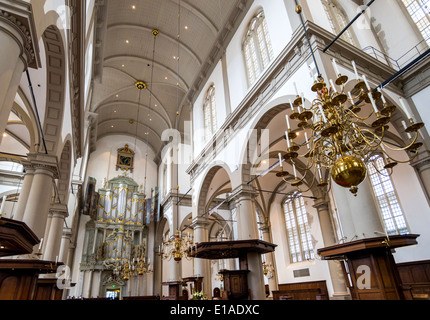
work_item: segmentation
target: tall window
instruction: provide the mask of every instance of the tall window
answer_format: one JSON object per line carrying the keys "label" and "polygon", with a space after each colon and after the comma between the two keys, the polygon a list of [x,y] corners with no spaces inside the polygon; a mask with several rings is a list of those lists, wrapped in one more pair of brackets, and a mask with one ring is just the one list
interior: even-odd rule
{"label": "tall window", "polygon": [[[333,34],[339,34],[348,24],[348,20],[346,16],[341,9],[330,0],[321,0],[326,13],[330,23]],[[350,28],[342,34],[341,38],[351,44],[354,45],[353,37]]]}
{"label": "tall window", "polygon": [[290,256],[292,262],[300,262],[306,260],[310,260],[314,259],[314,251],[307,216],[304,200],[301,194],[297,192],[295,192],[285,201],[283,205],[288,241],[289,242]]}
{"label": "tall window", "polygon": [[430,0],[402,0],[403,3],[415,24],[426,41],[430,47]]}
{"label": "tall window", "polygon": [[245,60],[248,80],[250,85],[254,83],[256,79],[273,58],[273,52],[265,18],[263,11],[260,11],[251,21],[248,28],[243,45],[243,49]]}
{"label": "tall window", "polygon": [[206,142],[215,133],[217,125],[216,116],[215,90],[214,86],[211,86],[208,90],[206,94],[206,96],[203,108],[204,119],[205,137]]}
{"label": "tall window", "polygon": [[384,169],[385,164],[383,159],[380,155],[376,155],[371,158],[372,162],[367,165],[369,177],[373,188],[374,194],[378,204],[386,230],[388,234],[404,234],[409,232],[406,224],[406,221],[399,203],[394,187],[386,169]]}
{"label": "tall window", "polygon": [[256,214],[258,230],[259,235],[259,239],[264,241],[264,237],[262,228],[263,224],[263,223],[260,218],[260,215],[262,215],[261,211],[257,206]]}

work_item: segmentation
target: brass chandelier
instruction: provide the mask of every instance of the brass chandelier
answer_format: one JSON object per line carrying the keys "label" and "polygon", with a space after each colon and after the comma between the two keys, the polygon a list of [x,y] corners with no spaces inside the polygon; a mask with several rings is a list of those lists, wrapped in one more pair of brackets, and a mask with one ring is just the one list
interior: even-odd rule
{"label": "brass chandelier", "polygon": [[122,261],[119,268],[113,273],[118,276],[119,274],[125,281],[129,280],[131,276],[140,276],[151,273],[153,272],[152,267],[151,263],[150,265],[150,260],[146,261],[146,257],[144,257],[137,260],[136,259],[130,260],[127,259]]}
{"label": "brass chandelier", "polygon": [[[401,146],[397,146],[386,141],[386,134],[389,128],[392,113],[396,110],[395,106],[389,105],[385,99],[381,88],[372,90],[365,76],[359,77],[354,61],[352,62],[357,82],[351,91],[346,91],[345,85],[348,81],[348,77],[340,73],[335,60],[331,60],[338,78],[334,82],[330,79],[328,85],[319,72],[311,89],[316,94],[316,98],[312,101],[310,107],[306,108],[304,97],[298,94],[292,103],[290,100],[291,114],[286,116],[287,128],[286,134],[287,152],[283,154],[278,153],[281,171],[276,174],[286,182],[303,192],[310,190],[315,184],[320,187],[327,187],[331,182],[330,176],[335,183],[350,190],[356,196],[358,186],[366,177],[366,165],[374,161],[374,154],[382,154],[385,164],[383,172],[374,164],[379,174],[391,174],[394,167],[399,163],[406,163],[412,161],[417,155],[417,149],[422,146],[422,142],[417,142],[418,132],[425,124],[415,123],[411,114],[400,99],[402,106],[406,111],[410,123],[402,122],[409,139]],[[390,154],[397,151],[409,151],[410,158],[405,161],[395,160]],[[283,170],[283,159],[293,167],[293,180],[289,173]],[[300,144],[296,142],[302,131],[306,141]],[[290,120],[297,122],[298,130],[291,130]],[[308,182],[306,190],[300,190],[305,181]],[[296,170],[303,172],[303,176],[299,178]],[[313,173],[310,179],[306,181],[308,173]],[[301,13],[300,7],[296,9],[297,13]],[[383,105],[380,111],[377,104]]]}
{"label": "brass chandelier", "polygon": [[190,250],[193,246],[193,235],[189,234],[183,236],[181,231],[177,230],[172,238],[165,238],[159,248],[159,256],[164,260],[171,260],[172,257],[176,262],[180,262],[184,257],[188,260],[193,259],[188,255]]}
{"label": "brass chandelier", "polygon": [[[176,187],[176,192],[178,201],[176,204],[176,220],[178,228],[173,236],[173,237],[163,239],[162,243],[159,247],[159,256],[164,260],[171,260],[172,257],[178,263],[184,258],[191,260],[192,258],[188,256],[188,254],[193,246],[193,236],[189,233],[186,235],[182,235],[182,232],[179,228],[179,184]],[[178,126],[180,111],[179,93],[180,83],[180,75],[179,71],[180,61],[180,34],[181,26],[180,28],[181,20],[181,3],[179,0],[178,5],[178,24],[177,47],[177,53],[176,57],[177,63],[177,85],[176,83],[177,91],[177,99],[176,122]],[[177,166],[176,175],[177,182],[179,182],[179,166]]]}

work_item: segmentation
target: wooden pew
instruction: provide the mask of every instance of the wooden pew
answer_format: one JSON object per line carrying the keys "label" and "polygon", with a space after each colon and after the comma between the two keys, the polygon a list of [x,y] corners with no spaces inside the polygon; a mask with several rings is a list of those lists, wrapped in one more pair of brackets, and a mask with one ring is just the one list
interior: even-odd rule
{"label": "wooden pew", "polygon": [[283,284],[278,285],[279,289],[280,290],[272,291],[273,295],[273,300],[328,300],[328,293],[326,283],[326,281],[313,281],[311,282],[306,282]]}

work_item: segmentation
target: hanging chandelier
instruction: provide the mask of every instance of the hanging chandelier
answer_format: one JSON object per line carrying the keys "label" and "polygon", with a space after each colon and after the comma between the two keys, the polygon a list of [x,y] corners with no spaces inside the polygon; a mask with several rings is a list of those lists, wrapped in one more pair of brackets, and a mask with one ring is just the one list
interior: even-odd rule
{"label": "hanging chandelier", "polygon": [[[278,153],[281,171],[276,174],[286,182],[303,192],[310,190],[315,184],[320,187],[325,187],[333,181],[344,188],[348,188],[356,196],[358,186],[366,177],[367,165],[373,162],[376,154],[382,154],[385,163],[384,172],[377,169],[378,173],[391,175],[394,167],[399,163],[409,163],[417,156],[417,149],[422,146],[422,142],[417,142],[418,132],[425,124],[415,123],[413,117],[400,98],[400,102],[409,119],[409,124],[403,121],[403,126],[410,140],[400,146],[387,142],[386,135],[388,131],[392,113],[396,110],[395,106],[389,105],[385,99],[381,88],[372,90],[364,74],[360,79],[354,60],[352,64],[357,82],[351,91],[346,90],[345,85],[348,81],[348,77],[340,73],[335,60],[331,60],[338,78],[334,82],[330,79],[328,85],[325,80],[319,73],[311,89],[316,95],[310,106],[306,108],[304,96],[300,96],[296,88],[296,99],[290,103],[291,114],[286,116],[287,130],[285,134],[287,145],[287,152],[283,154]],[[391,154],[400,151],[409,151],[409,159],[405,161],[395,160]],[[293,175],[283,170],[283,159],[293,167]],[[297,122],[298,130],[293,131],[289,120]],[[305,138],[303,143],[297,143],[299,135]],[[307,190],[300,190],[305,181],[307,182]],[[297,170],[303,173],[301,179],[297,174]],[[297,13],[301,14],[301,8],[296,8]],[[383,105],[380,111],[376,105]],[[311,172],[312,176],[308,177]]]}
{"label": "hanging chandelier", "polygon": [[268,279],[272,279],[274,276],[274,269],[272,263],[266,261],[265,255],[262,263],[263,267],[263,273]]}
{"label": "hanging chandelier", "polygon": [[123,278],[126,282],[132,276],[140,276],[151,273],[153,272],[152,267],[151,263],[150,265],[150,260],[146,261],[145,257],[139,259],[138,260],[134,259],[130,261],[126,260],[123,266]]}
{"label": "hanging chandelier", "polygon": [[193,246],[194,246],[193,241],[193,236],[189,233],[183,237],[181,230],[177,230],[172,238],[165,238],[159,248],[159,256],[164,260],[170,260],[173,258],[175,262],[180,262],[184,257],[188,260],[193,259],[189,255]]}
{"label": "hanging chandelier", "polygon": [[[172,258],[179,263],[184,258],[191,260],[189,253],[194,245],[193,242],[193,236],[190,234],[183,236],[182,232],[179,228],[179,184],[176,187],[176,192],[178,201],[176,204],[176,221],[178,228],[173,237],[167,238],[164,239],[159,247],[159,256],[164,260],[171,260]],[[176,90],[177,100],[176,121],[176,125],[178,126],[180,111],[179,93],[180,85],[180,75],[179,71],[180,61],[180,34],[181,26],[180,28],[181,20],[181,0],[178,3],[178,23],[177,46],[177,53],[176,57],[177,63],[177,79]],[[176,166],[176,175],[177,183],[179,183],[179,166]]]}

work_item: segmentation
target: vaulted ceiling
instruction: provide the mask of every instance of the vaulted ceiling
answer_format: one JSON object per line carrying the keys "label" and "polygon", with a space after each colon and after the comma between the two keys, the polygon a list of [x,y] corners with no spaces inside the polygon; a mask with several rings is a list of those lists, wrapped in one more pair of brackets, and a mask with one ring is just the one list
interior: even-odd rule
{"label": "vaulted ceiling", "polygon": [[[184,134],[184,122],[190,119],[190,108],[194,98],[215,66],[246,12],[253,1],[236,0],[110,0],[97,2],[95,51],[94,56],[94,79],[91,106],[91,112],[96,118],[97,124],[93,130],[92,149],[99,138],[114,134],[125,134],[148,142],[158,156],[164,144],[161,138],[162,132],[172,127]],[[146,89],[138,90],[135,85],[137,81],[143,81],[146,85]],[[154,28],[159,31],[158,36],[153,35]]]}

